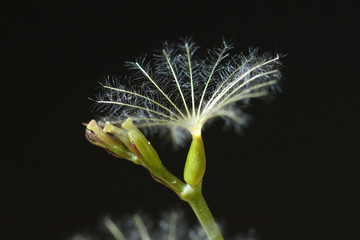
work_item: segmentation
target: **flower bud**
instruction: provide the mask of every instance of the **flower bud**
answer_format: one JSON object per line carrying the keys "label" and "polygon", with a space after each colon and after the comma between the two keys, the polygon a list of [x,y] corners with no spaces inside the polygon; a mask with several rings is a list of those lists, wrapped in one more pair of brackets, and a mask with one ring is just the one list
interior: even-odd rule
{"label": "flower bud", "polygon": [[185,182],[192,186],[196,186],[201,183],[202,180],[205,172],[206,162],[205,150],[204,148],[203,141],[201,136],[201,132],[200,134],[194,135],[193,134],[193,138],[188,154],[184,170],[184,178]]}
{"label": "flower bud", "polygon": [[[137,164],[138,164],[135,154],[133,154],[123,143],[122,139],[123,141],[127,136],[125,129],[122,137],[117,136],[113,133],[117,128],[109,123],[106,123],[106,128],[102,129],[95,120],[91,120],[86,126],[86,136],[89,141],[90,142],[95,145],[102,147],[110,153],[117,157],[127,159],[132,161]],[[116,131],[117,135],[119,135],[121,131]],[[114,131],[109,131],[110,128]]]}
{"label": "flower bud", "polygon": [[141,154],[144,166],[150,170],[151,171],[149,168],[161,169],[164,168],[160,159],[157,153],[151,144],[139,130],[136,126],[133,125],[132,120],[132,119],[128,118],[122,125],[123,128],[127,130],[128,136],[131,142],[133,142],[137,151]]}
{"label": "flower bud", "polygon": [[127,133],[127,132],[125,129],[117,127],[113,125],[109,122],[106,122],[104,127],[103,130],[104,132],[112,134],[115,137],[121,141],[123,145],[124,145],[130,150],[132,149],[132,145]]}

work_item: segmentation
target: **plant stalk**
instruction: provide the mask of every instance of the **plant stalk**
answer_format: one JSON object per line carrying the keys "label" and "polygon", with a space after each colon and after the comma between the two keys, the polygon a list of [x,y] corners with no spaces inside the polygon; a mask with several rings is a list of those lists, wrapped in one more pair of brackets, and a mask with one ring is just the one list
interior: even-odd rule
{"label": "plant stalk", "polygon": [[196,187],[192,187],[188,185],[187,188],[191,188],[191,191],[187,190],[188,194],[182,194],[182,199],[187,202],[188,202],[197,217],[207,236],[209,240],[224,240],[219,228],[215,221],[207,204],[202,194],[201,189],[201,183],[200,186]]}

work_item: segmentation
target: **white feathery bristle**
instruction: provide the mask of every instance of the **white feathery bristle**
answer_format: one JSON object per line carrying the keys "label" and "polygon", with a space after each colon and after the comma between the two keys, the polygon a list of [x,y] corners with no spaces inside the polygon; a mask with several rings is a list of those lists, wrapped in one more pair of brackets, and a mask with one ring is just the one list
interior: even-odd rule
{"label": "white feathery bristle", "polygon": [[[110,217],[105,217],[101,227],[92,232],[92,234],[82,234],[78,233],[69,239],[73,240],[92,240],[96,239],[101,240],[166,240],[180,240],[184,239],[199,240],[206,240],[208,239],[204,231],[199,224],[190,225],[184,215],[179,211],[165,211],[157,222],[151,218],[142,214],[135,214],[127,216],[118,221],[113,221]],[[229,237],[226,239],[243,240],[256,240],[256,232],[252,227],[248,232],[239,234],[234,237]]]}
{"label": "white feathery bristle", "polygon": [[114,77],[107,77],[103,86],[103,91],[99,95],[97,101],[99,109],[107,112],[110,118],[120,122],[130,117],[138,127],[154,127],[175,130],[173,135],[178,136],[187,129],[192,135],[200,131],[203,125],[210,120],[219,117],[229,120],[235,125],[240,125],[244,123],[246,118],[236,103],[241,102],[243,106],[247,105],[250,99],[268,96],[270,92],[276,90],[281,76],[279,70],[281,66],[279,55],[273,56],[269,54],[259,54],[258,49],[251,49],[248,55],[240,54],[232,55],[228,52],[233,48],[224,41],[221,48],[210,50],[207,57],[201,58],[195,55],[198,48],[193,41],[187,40],[179,44],[171,44],[165,43],[163,49],[155,54],[149,62],[144,59],[126,64],[136,73],[131,76],[122,80]]}

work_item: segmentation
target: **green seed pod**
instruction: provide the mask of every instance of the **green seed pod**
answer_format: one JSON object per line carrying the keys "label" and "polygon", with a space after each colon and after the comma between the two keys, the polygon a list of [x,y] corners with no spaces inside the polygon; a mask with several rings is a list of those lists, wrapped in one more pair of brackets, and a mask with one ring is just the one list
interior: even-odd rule
{"label": "green seed pod", "polygon": [[185,182],[192,186],[196,186],[201,183],[202,180],[205,172],[206,164],[206,159],[204,146],[201,134],[197,135],[194,135],[193,138],[188,154],[184,170],[184,178]]}
{"label": "green seed pod", "polygon": [[123,128],[126,129],[129,137],[130,141],[134,143],[138,151],[139,151],[143,158],[144,164],[145,167],[149,168],[162,169],[163,167],[162,163],[156,151],[152,146],[151,144],[139,130],[136,126],[133,125],[132,120],[132,119],[128,118],[122,125]]}

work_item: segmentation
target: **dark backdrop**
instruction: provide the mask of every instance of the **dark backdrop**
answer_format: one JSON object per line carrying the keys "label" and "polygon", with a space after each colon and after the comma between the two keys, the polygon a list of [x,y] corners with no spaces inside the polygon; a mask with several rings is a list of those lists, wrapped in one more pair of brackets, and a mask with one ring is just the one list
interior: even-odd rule
{"label": "dark backdrop", "polygon": [[[247,111],[254,119],[241,135],[220,131],[221,121],[208,126],[204,133],[208,162],[204,185],[205,196],[216,218],[225,222],[226,234],[245,233],[251,228],[255,228],[259,239],[360,239],[359,189],[358,124],[358,85],[359,47],[355,37],[359,23],[355,4],[343,0],[334,4],[329,1],[193,1],[145,1],[132,1],[114,4],[93,1],[85,3],[66,3],[60,0],[49,3],[12,3],[10,7],[3,8],[1,56],[5,58],[1,79],[2,130],[1,135],[1,228],[0,239],[65,239],[78,231],[86,231],[96,227],[104,215],[109,214],[116,219],[140,209],[156,218],[165,209],[173,207],[184,209],[190,222],[195,221],[189,208],[166,188],[154,182],[146,171],[124,160],[116,159],[88,143],[84,136],[84,127],[80,124],[93,118],[88,98],[94,96],[99,82],[108,74],[124,76],[128,73],[123,63],[162,46],[163,41],[177,41],[179,37],[191,36],[204,49],[217,46],[221,37],[233,39],[237,51],[247,51],[249,46],[257,46],[264,51],[277,51],[288,55],[284,59],[282,92],[270,105],[256,100]],[[175,151],[156,137],[152,140],[167,167],[180,175],[187,147]]]}

